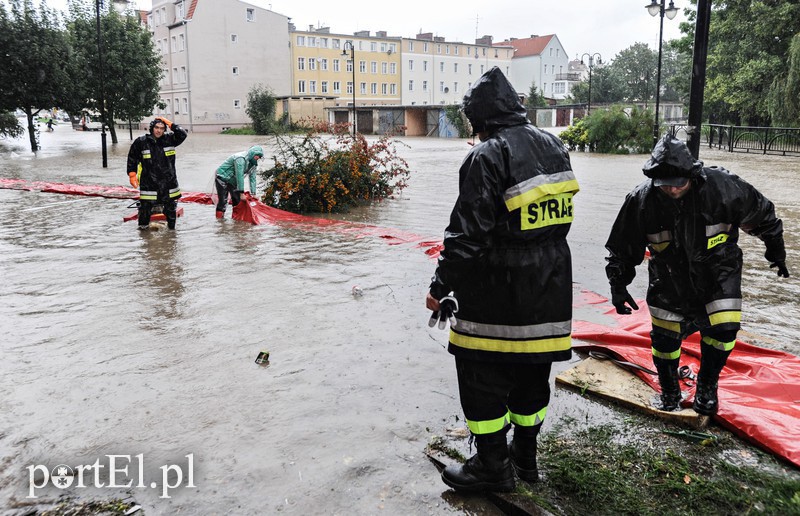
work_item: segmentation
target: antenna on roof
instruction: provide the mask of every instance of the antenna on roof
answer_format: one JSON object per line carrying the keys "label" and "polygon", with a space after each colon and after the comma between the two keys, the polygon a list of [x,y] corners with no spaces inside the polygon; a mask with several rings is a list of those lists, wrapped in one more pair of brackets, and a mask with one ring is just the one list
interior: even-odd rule
{"label": "antenna on roof", "polygon": [[475,37],[477,40],[479,31],[478,23],[479,19],[479,15],[476,14],[476,26]]}

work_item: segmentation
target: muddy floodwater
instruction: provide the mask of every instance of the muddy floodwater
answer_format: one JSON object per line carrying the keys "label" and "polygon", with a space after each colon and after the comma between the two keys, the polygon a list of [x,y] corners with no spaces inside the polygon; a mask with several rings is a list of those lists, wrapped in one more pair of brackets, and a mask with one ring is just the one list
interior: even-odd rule
{"label": "muddy floodwater", "polygon": [[[389,245],[385,239],[281,224],[256,226],[229,219],[215,220],[213,207],[186,203],[176,231],[137,232],[133,222],[123,223],[130,201],[0,189],[0,507],[8,510],[49,503],[63,494],[83,498],[131,497],[149,514],[458,514],[462,511],[423,452],[431,437],[463,426],[452,358],[446,351],[446,332],[428,328],[424,297],[436,263],[414,244]],[[790,279],[779,279],[763,257],[764,245],[754,237],[740,236],[745,255],[743,337],[752,343],[797,354],[800,350],[800,200],[797,192],[800,158],[734,154],[701,149],[701,160],[727,167],[756,186],[775,203],[785,227]],[[457,192],[457,169],[469,148],[465,140],[406,138],[399,150],[412,169],[409,187],[398,197],[334,218],[410,232],[430,240],[440,240]],[[572,153],[572,163],[582,189],[575,199],[576,218],[569,238],[573,255],[575,288],[607,294],[603,245],[624,195],[643,179],[640,168],[647,156],[609,156]],[[0,177],[85,184],[127,185],[125,162],[130,141],[127,132],[120,133],[120,145],[109,146],[108,169],[101,168],[100,133],[76,132],[63,125],[41,135],[42,152],[31,154],[26,140],[0,141]],[[182,190],[210,192],[214,170],[228,155],[262,143],[270,157],[274,144],[262,137],[191,134],[176,156]],[[544,430],[567,416],[592,423],[615,417],[612,411],[558,387],[554,391]],[[76,475],[63,491],[41,476],[57,466],[84,467],[83,488]],[[642,265],[630,291],[638,299],[645,297],[646,269]],[[253,362],[261,350],[271,353],[267,368]],[[574,315],[601,320],[604,315],[583,310]],[[109,479],[110,460],[118,471]]]}

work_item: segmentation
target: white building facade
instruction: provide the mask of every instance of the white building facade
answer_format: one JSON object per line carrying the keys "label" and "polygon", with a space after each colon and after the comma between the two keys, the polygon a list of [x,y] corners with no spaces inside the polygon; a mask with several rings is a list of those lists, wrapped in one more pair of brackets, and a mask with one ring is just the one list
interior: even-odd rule
{"label": "white building facade", "polygon": [[510,81],[519,94],[527,97],[532,84],[536,85],[538,92],[550,99],[562,99],[567,97],[569,93],[569,81],[567,75],[569,68],[569,59],[566,52],[557,36],[553,34],[544,36],[534,36],[519,39],[513,38],[495,45],[512,46],[515,50],[509,77]]}
{"label": "white building facade", "polygon": [[259,84],[270,88],[276,96],[289,94],[291,77],[288,46],[289,17],[236,0],[154,0],[151,11],[147,14],[147,23],[157,50],[162,56],[163,75],[160,86],[160,96],[166,107],[155,111],[153,115],[164,115],[191,131],[204,132],[217,132],[229,127],[241,127],[251,122],[245,111],[248,92]]}

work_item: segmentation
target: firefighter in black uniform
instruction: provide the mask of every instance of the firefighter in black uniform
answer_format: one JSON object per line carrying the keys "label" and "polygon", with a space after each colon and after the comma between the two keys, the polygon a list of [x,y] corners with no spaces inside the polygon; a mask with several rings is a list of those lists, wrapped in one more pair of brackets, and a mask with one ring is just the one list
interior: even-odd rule
{"label": "firefighter in black uniform", "polygon": [[[136,139],[131,146],[128,154],[127,169],[131,186],[140,190],[138,217],[138,229],[143,230],[148,229],[154,204],[162,204],[169,229],[174,229],[176,224],[176,211],[177,201],[181,196],[175,168],[175,149],[187,138],[187,131],[163,117],[155,117],[150,124],[149,133]],[[165,132],[168,127],[173,131],[170,133]]]}
{"label": "firefighter in black uniform", "polygon": [[650,252],[647,299],[652,321],[651,337],[653,360],[658,373],[663,410],[677,410],[681,400],[678,371],[682,339],[697,331],[701,333],[701,359],[693,408],[700,415],[713,415],[718,409],[717,389],[719,376],[735,344],[741,318],[741,296],[742,252],[738,245],[739,229],[762,240],[766,246],[765,257],[780,277],[789,277],[784,246],[782,221],[776,217],[774,205],[751,185],[723,168],[706,166],[692,157],[687,145],[667,133],[656,145],[642,171],[649,178],[628,194],[614,224],[606,246],[609,254],[606,272],[611,286],[612,302],[619,314],[627,314],[638,307],[626,289],[635,276],[635,267],[643,261],[646,247]]}
{"label": "firefighter in black uniform", "polygon": [[[481,141],[470,151],[459,170],[459,194],[445,231],[443,248],[425,305],[444,323],[456,312],[451,322],[448,351],[454,355],[462,410],[477,447],[477,454],[458,467],[447,467],[442,473],[443,482],[460,491],[509,491],[515,487],[514,470],[522,480],[535,481],[539,476],[536,462],[537,436],[547,411],[550,395],[549,379],[552,362],[571,358],[572,277],[571,256],[566,237],[573,219],[573,196],[579,189],[566,149],[558,138],[531,125],[514,89],[496,66],[479,78],[464,98],[463,110]],[[506,435],[513,423],[513,441],[508,445]]]}

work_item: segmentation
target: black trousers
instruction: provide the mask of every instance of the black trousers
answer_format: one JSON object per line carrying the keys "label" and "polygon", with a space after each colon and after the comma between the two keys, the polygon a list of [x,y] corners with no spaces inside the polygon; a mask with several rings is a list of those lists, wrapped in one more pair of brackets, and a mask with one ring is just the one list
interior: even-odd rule
{"label": "black trousers", "polygon": [[461,359],[456,356],[456,365],[461,405],[470,430],[477,436],[502,431],[511,421],[520,426],[532,427],[542,423],[550,397],[550,388],[549,379],[552,363],[523,364],[517,363],[491,363]]}
{"label": "black trousers", "polygon": [[216,211],[225,213],[228,195],[231,197],[231,204],[235,207],[241,201],[241,192],[235,191],[235,186],[222,180],[218,177],[216,177],[215,182],[216,189],[218,196],[218,202],[216,206]]}
{"label": "black trousers", "polygon": [[161,202],[145,200],[139,200],[138,217],[138,224],[145,227],[149,225],[154,205],[163,205],[163,210],[167,223],[169,229],[175,229],[177,214],[176,216],[177,201],[171,198],[170,200]]}

